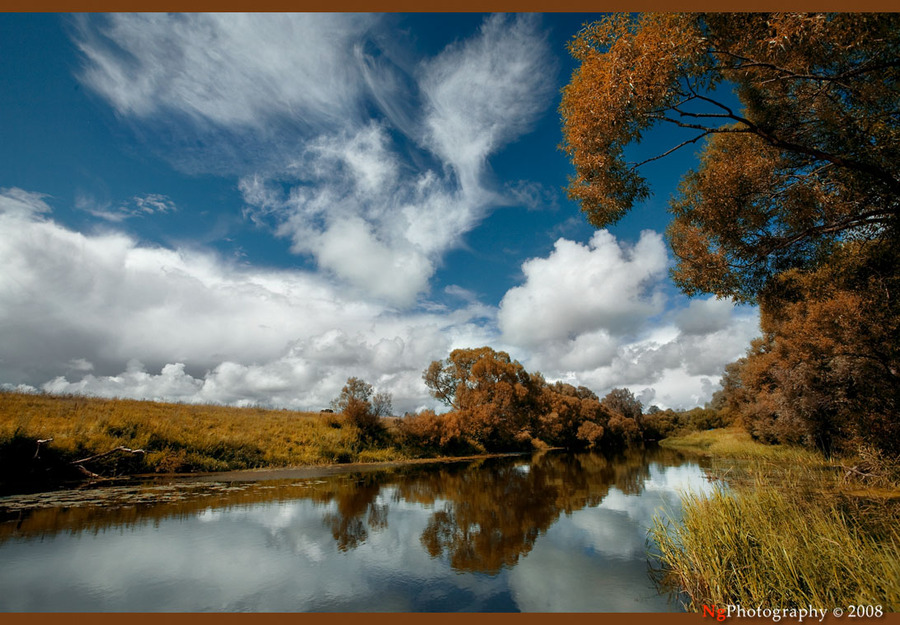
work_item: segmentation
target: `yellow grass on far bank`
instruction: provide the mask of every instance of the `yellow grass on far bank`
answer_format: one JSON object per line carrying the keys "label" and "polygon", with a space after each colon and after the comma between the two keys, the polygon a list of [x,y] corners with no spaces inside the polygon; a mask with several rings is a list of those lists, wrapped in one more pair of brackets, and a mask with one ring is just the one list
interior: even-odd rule
{"label": "yellow grass on far bank", "polygon": [[361,440],[358,429],[338,415],[271,409],[179,404],[132,400],[1,392],[0,397],[0,451],[6,451],[3,464],[13,462],[13,450],[20,450],[16,461],[23,462],[35,453],[37,439],[54,439],[41,447],[40,457],[68,462],[108,451],[119,446],[146,451],[143,455],[115,454],[97,461],[100,465],[88,466],[89,470],[106,475],[119,473],[207,471],[406,459],[405,453],[395,446]]}
{"label": "yellow grass on far bank", "polygon": [[661,446],[682,451],[697,452],[720,458],[756,458],[778,460],[811,461],[822,460],[821,456],[815,452],[802,448],[783,445],[768,445],[753,440],[749,433],[737,426],[733,427],[691,432],[682,436],[670,437],[660,441]]}

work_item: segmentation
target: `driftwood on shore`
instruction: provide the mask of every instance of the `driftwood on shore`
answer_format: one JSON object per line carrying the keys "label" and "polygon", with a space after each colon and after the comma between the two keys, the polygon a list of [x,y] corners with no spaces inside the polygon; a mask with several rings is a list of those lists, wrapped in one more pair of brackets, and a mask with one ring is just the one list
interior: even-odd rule
{"label": "driftwood on shore", "polygon": [[92,472],[83,466],[84,463],[102,458],[113,454],[119,452],[134,454],[145,454],[144,450],[140,449],[131,449],[123,446],[119,446],[111,450],[82,459],[70,462],[69,464],[76,468],[82,473],[88,477],[95,478],[101,478],[102,476]]}

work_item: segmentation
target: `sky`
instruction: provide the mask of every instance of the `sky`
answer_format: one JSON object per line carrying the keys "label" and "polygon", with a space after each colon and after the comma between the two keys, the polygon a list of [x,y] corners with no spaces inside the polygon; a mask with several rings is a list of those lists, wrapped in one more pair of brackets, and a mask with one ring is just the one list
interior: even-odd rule
{"label": "sky", "polygon": [[[395,413],[438,407],[421,379],[426,366],[457,348],[494,347],[548,378],[586,386],[602,396],[614,388],[630,388],[646,407],[689,408],[710,400],[726,364],[742,356],[759,330],[757,309],[706,296],[688,299],[675,288],[667,274],[674,260],[662,234],[669,220],[666,204],[696,156],[686,149],[644,167],[654,195],[607,230],[594,229],[564,191],[573,168],[561,150],[560,91],[576,68],[565,45],[595,14],[143,14],[0,14],[0,388],[31,391],[316,410],[326,407],[351,375],[392,394]],[[633,155],[660,154],[674,139],[661,131],[648,135]]]}

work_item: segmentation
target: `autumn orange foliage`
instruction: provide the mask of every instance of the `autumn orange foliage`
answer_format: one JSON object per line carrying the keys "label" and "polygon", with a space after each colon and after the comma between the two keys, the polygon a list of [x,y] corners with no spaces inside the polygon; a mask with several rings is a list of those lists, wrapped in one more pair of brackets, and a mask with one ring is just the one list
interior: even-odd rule
{"label": "autumn orange foliage", "polygon": [[446,360],[432,362],[422,376],[434,397],[443,401],[452,409],[444,415],[427,416],[429,426],[468,440],[471,444],[490,450],[542,448],[547,446],[621,448],[641,440],[640,421],[642,406],[626,389],[616,389],[601,401],[590,389],[560,383],[548,384],[540,373],[530,374],[507,354],[487,347],[454,350]]}
{"label": "autumn orange foliage", "polygon": [[[827,453],[872,444],[888,453],[900,454],[900,288],[900,223],[900,115],[900,14],[854,13],[673,14],[612,15],[583,28],[569,46],[579,64],[561,101],[565,150],[576,168],[568,191],[598,228],[612,224],[649,196],[649,185],[640,172],[646,164],[694,146],[701,148],[699,166],[686,174],[669,207],[673,217],[666,233],[678,262],[671,273],[675,282],[688,295],[707,293],[761,306],[763,336],[753,343],[747,357],[725,370],[720,407],[725,416],[740,418],[759,439],[812,445]],[[654,127],[667,127],[683,134],[669,147],[640,162],[629,161],[626,151]],[[650,427],[658,432],[671,428],[666,418],[655,416]]]}

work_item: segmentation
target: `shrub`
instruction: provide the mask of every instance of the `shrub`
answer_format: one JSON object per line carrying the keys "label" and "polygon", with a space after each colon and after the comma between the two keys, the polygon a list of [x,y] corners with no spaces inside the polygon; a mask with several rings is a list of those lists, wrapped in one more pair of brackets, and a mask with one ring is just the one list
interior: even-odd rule
{"label": "shrub", "polygon": [[406,416],[398,422],[398,429],[402,442],[406,445],[418,448],[424,451],[448,454],[474,450],[471,444],[463,437],[456,413],[449,413],[438,415],[431,410],[425,410],[417,414]]}

